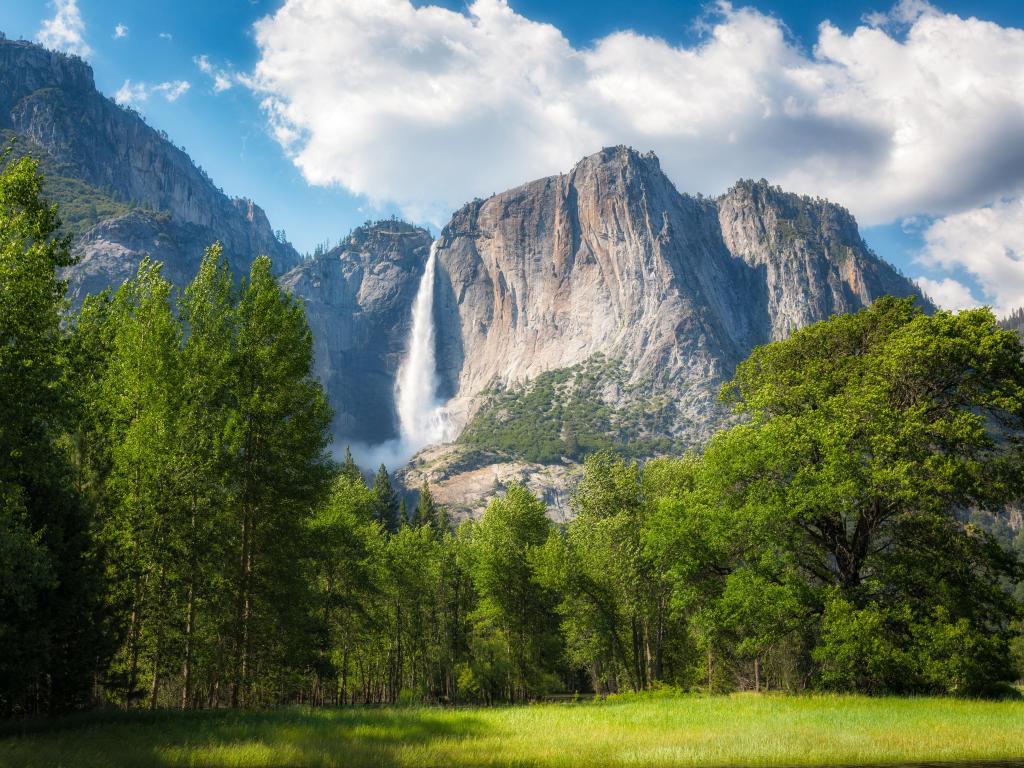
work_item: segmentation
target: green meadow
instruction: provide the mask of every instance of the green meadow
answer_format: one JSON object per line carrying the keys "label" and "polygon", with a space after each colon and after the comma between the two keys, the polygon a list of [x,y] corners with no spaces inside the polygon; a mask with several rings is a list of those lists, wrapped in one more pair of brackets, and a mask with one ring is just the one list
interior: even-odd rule
{"label": "green meadow", "polygon": [[798,696],[738,694],[718,697],[687,696],[621,697],[598,702],[487,708],[367,708],[333,709],[291,708],[262,711],[159,712],[151,714],[92,714],[70,717],[19,735],[5,735],[0,741],[0,766],[425,766],[681,766],[852,765],[949,761],[1007,760],[1024,758],[1024,702],[937,698],[874,698],[851,696]]}

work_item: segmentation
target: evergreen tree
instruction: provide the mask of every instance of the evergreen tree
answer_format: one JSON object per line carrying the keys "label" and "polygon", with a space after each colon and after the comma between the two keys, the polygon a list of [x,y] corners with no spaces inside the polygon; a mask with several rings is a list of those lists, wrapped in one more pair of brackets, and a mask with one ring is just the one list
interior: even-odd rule
{"label": "evergreen tree", "polygon": [[354,461],[351,451],[349,446],[346,446],[344,458],[342,465],[340,469],[341,474],[353,482],[364,480],[363,479],[362,473]]}
{"label": "evergreen tree", "polygon": [[376,501],[375,519],[390,533],[396,533],[401,523],[399,497],[391,483],[389,474],[384,464],[381,464],[375,478],[373,489]]}
{"label": "evergreen tree", "polygon": [[237,513],[236,571],[232,580],[236,603],[232,648],[233,666],[232,705],[248,704],[253,668],[276,669],[291,656],[304,652],[302,634],[308,586],[296,564],[301,561],[305,550],[305,525],[329,481],[328,432],[331,414],[321,386],[312,374],[312,338],[301,304],[279,288],[272,274],[270,259],[263,256],[254,262],[236,308],[237,339],[230,378],[234,411],[229,428],[233,506]]}
{"label": "evergreen tree", "polygon": [[0,251],[0,715],[18,708],[35,712],[72,706],[86,698],[97,662],[104,656],[97,563],[91,556],[89,510],[75,489],[71,465],[59,441],[73,418],[74,402],[65,369],[68,347],[61,325],[65,286],[55,271],[72,263],[67,239],[58,237],[60,225],[56,209],[42,198],[42,181],[35,162],[27,158],[9,164],[10,149],[0,157]]}
{"label": "evergreen tree", "polygon": [[428,483],[425,479],[421,487],[414,518],[416,524],[421,526],[429,525],[439,532],[445,532],[448,527],[447,517],[443,508],[436,504]]}

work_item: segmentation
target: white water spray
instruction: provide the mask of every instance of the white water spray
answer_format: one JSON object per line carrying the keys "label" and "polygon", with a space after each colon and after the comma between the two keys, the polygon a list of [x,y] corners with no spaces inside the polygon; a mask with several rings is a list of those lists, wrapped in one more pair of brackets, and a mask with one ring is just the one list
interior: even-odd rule
{"label": "white water spray", "polygon": [[443,442],[450,438],[450,423],[447,411],[437,398],[437,386],[433,313],[433,302],[437,240],[431,246],[426,266],[417,291],[412,310],[412,324],[407,352],[398,372],[395,395],[400,427],[402,447],[411,455],[426,445]]}

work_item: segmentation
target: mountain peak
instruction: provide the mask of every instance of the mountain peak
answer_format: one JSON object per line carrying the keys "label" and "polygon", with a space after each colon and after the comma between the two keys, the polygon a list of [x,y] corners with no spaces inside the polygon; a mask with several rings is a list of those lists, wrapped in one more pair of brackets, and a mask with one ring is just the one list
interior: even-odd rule
{"label": "mountain peak", "polygon": [[4,117],[17,102],[34,92],[48,88],[55,88],[85,94],[95,89],[93,70],[85,60],[76,55],[51,50],[30,41],[0,38],[0,127],[3,127]]}
{"label": "mountain peak", "polygon": [[572,174],[578,173],[582,170],[590,170],[601,167],[611,169],[621,169],[630,168],[645,172],[662,174],[660,160],[653,151],[641,152],[627,145],[617,145],[603,148],[599,151],[580,160],[573,168]]}

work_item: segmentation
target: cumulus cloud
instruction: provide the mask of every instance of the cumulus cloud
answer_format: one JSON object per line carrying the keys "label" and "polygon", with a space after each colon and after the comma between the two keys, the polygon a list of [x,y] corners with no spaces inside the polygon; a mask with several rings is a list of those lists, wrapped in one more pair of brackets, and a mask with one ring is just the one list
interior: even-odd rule
{"label": "cumulus cloud", "polygon": [[978,307],[982,304],[974,297],[970,288],[958,280],[951,278],[932,279],[925,277],[918,277],[915,281],[926,295],[939,307],[945,309],[957,310]]}
{"label": "cumulus cloud", "polygon": [[128,27],[122,23],[118,23],[115,27],[113,38],[120,39],[124,38],[128,36]]}
{"label": "cumulus cloud", "polygon": [[84,58],[91,56],[92,50],[85,40],[85,33],[86,27],[77,4],[77,0],[53,0],[54,16],[43,21],[42,25],[36,36],[36,41],[49,48],[59,50],[78,55]]}
{"label": "cumulus cloud", "polygon": [[164,97],[166,101],[173,103],[187,92],[191,86],[189,82],[184,80],[168,81],[153,85],[148,84],[144,82],[134,83],[130,80],[125,80],[122,86],[115,94],[115,100],[118,104],[127,105],[139,105],[147,101],[150,95],[158,94]]}
{"label": "cumulus cloud", "polygon": [[602,38],[587,48],[575,48],[557,28],[519,15],[502,0],[474,0],[462,13],[403,0],[288,0],[276,13],[257,22],[254,33],[261,55],[247,83],[259,94],[275,135],[310,183],[342,186],[373,201],[398,203],[408,215],[441,223],[464,200],[569,168],[577,159],[605,145],[623,143],[657,151],[667,172],[682,190],[717,193],[740,177],[765,177],[792,190],[824,195],[849,206],[864,224],[881,223],[917,214],[940,216],[1024,191],[1024,31],[939,12],[921,0],[907,0],[847,33],[824,20],[812,51],[801,50],[789,38],[780,19],[720,1],[704,40],[685,47],[625,30]]}
{"label": "cumulus cloud", "polygon": [[202,73],[206,74],[212,79],[214,91],[219,93],[229,89],[234,85],[237,76],[231,71],[214,66],[209,59],[207,55],[203,54],[198,56],[194,57],[194,62]]}
{"label": "cumulus cloud", "polygon": [[943,307],[960,308],[988,304],[1002,317],[1015,308],[1024,307],[1024,198],[1013,198],[1000,201],[992,205],[953,214],[934,221],[923,233],[925,244],[917,259],[921,265],[934,269],[961,270],[974,278],[984,295],[978,299],[963,285],[954,285],[955,281],[947,278],[939,283],[918,279],[923,288]]}
{"label": "cumulus cloud", "polygon": [[161,32],[157,34],[159,38],[165,40],[169,41],[173,40],[173,35],[168,32]]}

